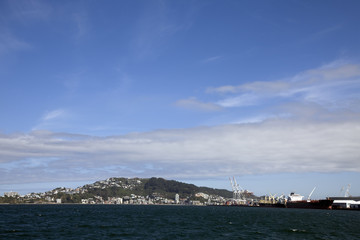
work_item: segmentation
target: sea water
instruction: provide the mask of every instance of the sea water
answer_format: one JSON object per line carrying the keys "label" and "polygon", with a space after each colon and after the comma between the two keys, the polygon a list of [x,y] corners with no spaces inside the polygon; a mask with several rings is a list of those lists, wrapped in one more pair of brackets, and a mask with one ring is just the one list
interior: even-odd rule
{"label": "sea water", "polygon": [[216,207],[129,205],[67,205],[0,205],[0,239],[208,239],[352,239],[360,239],[360,211],[293,209],[230,207]]}

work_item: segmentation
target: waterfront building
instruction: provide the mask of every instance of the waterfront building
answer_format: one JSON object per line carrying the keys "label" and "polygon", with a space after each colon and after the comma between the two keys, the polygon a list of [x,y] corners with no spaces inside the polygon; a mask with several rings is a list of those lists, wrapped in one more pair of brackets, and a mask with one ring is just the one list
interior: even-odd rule
{"label": "waterfront building", "polygon": [[360,207],[360,197],[330,197],[331,200],[334,200],[332,206],[332,208],[336,209],[340,208],[341,209],[359,209]]}

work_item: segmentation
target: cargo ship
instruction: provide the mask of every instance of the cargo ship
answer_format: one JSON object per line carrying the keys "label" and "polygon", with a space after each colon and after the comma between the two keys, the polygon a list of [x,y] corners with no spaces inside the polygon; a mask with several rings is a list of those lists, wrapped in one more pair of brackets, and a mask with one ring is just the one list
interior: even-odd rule
{"label": "cargo ship", "polygon": [[259,203],[258,205],[259,207],[274,208],[284,208],[287,206],[283,203]]}
{"label": "cargo ship", "polygon": [[[328,199],[314,200],[310,200],[310,198],[311,194],[310,194],[308,199],[307,200],[303,200],[303,196],[300,195],[293,192],[291,192],[286,202],[286,208],[299,208],[318,209],[331,209],[331,207],[333,203],[334,200],[327,198]],[[316,189],[314,187],[314,189],[312,192]]]}

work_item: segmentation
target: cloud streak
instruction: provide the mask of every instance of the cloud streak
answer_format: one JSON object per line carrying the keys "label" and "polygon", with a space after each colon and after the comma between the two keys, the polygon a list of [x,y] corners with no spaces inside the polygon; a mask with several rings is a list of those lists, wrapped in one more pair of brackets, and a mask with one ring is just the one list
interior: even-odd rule
{"label": "cloud streak", "polygon": [[67,125],[68,121],[71,117],[69,111],[67,111],[63,109],[54,109],[56,110],[49,111],[44,113],[40,119],[39,119],[37,124],[31,129],[33,130],[52,129],[58,129],[63,127]]}
{"label": "cloud streak", "polygon": [[190,25],[189,20],[184,16],[178,19],[177,17],[172,15],[169,8],[167,3],[163,1],[158,1],[154,3],[147,5],[145,4],[140,18],[137,21],[135,28],[135,33],[131,42],[130,47],[134,53],[136,59],[156,58],[164,50],[164,46],[166,46],[168,41],[177,33],[188,29]]}
{"label": "cloud streak", "polygon": [[29,1],[25,0],[21,0],[19,1],[8,1],[12,15],[17,19],[24,22],[24,23],[30,19],[38,19],[45,20],[52,12],[52,8],[45,1],[31,0]]}
{"label": "cloud streak", "polygon": [[1,56],[7,53],[15,51],[18,51],[31,49],[31,45],[26,42],[19,39],[13,35],[5,31],[1,31],[0,38],[0,56]]}
{"label": "cloud streak", "polygon": [[56,109],[58,110],[54,110],[45,114],[42,119],[44,120],[42,121],[46,121],[58,118],[64,115],[65,113],[65,111],[61,109]]}
{"label": "cloud streak", "polygon": [[360,88],[360,64],[349,64],[338,62],[333,63],[316,69],[307,70],[288,79],[271,81],[260,81],[247,83],[239,85],[226,85],[207,89],[207,93],[213,93],[220,94],[224,98],[218,101],[218,104],[224,107],[238,107],[254,105],[259,105],[265,102],[278,98],[283,102],[290,101],[297,101],[307,103],[316,103],[328,108],[335,107],[346,107],[352,105],[352,102],[359,100],[358,91]]}
{"label": "cloud streak", "polygon": [[187,99],[183,99],[179,100],[175,103],[177,106],[189,109],[204,111],[218,111],[222,109],[222,108],[220,105],[212,103],[201,102],[195,98],[191,98]]}
{"label": "cloud streak", "polygon": [[207,63],[217,61],[223,58],[221,57],[223,56],[212,56],[214,57],[210,57],[202,60],[201,62],[203,63]]}
{"label": "cloud streak", "polygon": [[152,176],[161,176],[171,178],[202,176],[203,177],[212,177],[266,173],[297,172],[334,172],[349,171],[360,172],[360,163],[357,159],[360,155],[360,124],[356,121],[319,123],[301,122],[292,122],[284,120],[274,120],[260,123],[227,125],[212,127],[172,130],[165,130],[108,137],[98,137],[48,132],[33,132],[28,134],[12,135],[0,135],[0,184],[25,182],[58,181],[91,179],[95,176],[106,177],[110,175],[147,177]]}

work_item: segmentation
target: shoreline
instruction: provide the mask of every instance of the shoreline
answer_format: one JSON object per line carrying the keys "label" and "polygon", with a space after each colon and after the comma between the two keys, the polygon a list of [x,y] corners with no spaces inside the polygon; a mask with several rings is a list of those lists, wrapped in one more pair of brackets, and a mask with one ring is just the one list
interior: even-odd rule
{"label": "shoreline", "polygon": [[62,204],[54,203],[14,203],[16,204],[8,203],[0,203],[0,206],[7,206],[24,205],[28,206],[31,205],[44,206],[48,205],[55,206],[67,206],[71,205],[86,206],[169,206],[176,207],[174,206],[189,207],[229,207],[234,208],[238,207],[242,208],[244,207],[248,208],[267,209],[311,209],[318,210],[337,211],[342,211],[340,210],[349,211],[360,211],[360,208],[337,208],[327,209],[305,208],[294,208],[272,207],[261,207],[257,206],[225,205],[200,205],[178,204],[93,204],[71,203],[60,203]]}

